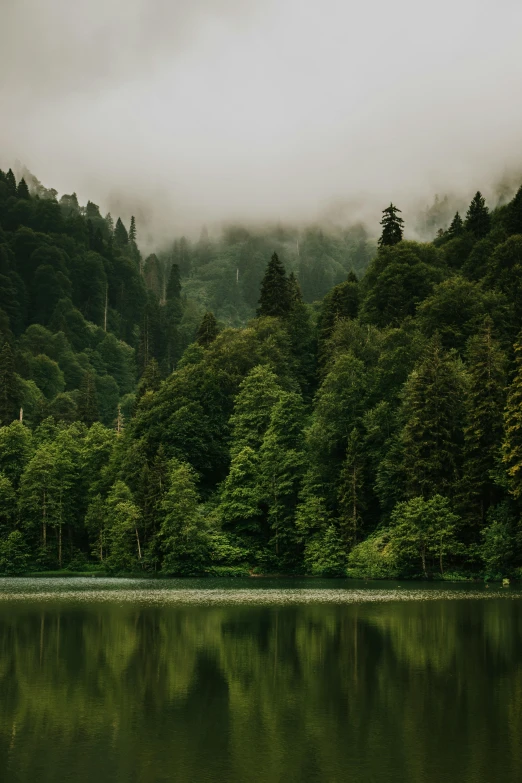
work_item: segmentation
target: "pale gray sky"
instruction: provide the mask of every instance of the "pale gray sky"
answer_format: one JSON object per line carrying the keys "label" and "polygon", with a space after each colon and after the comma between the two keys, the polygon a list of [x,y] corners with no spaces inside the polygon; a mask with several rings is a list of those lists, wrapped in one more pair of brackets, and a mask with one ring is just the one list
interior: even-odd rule
{"label": "pale gray sky", "polygon": [[425,202],[436,192],[470,193],[487,188],[506,171],[522,170],[522,55],[522,3],[518,0],[440,0],[436,3],[419,0],[201,0],[91,0],[84,4],[65,0],[0,0],[0,167],[5,168],[19,158],[47,185],[126,214],[148,215],[151,230],[168,233],[223,219],[313,219],[330,207],[347,201],[365,213],[394,201],[407,207],[415,198]]}

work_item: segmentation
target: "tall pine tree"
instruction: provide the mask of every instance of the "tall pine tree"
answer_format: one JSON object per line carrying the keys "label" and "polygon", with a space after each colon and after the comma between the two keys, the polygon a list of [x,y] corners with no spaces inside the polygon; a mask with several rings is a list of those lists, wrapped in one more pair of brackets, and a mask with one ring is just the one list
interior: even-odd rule
{"label": "tall pine tree", "polygon": [[402,211],[390,203],[390,206],[383,210],[383,215],[381,221],[382,229],[382,233],[378,242],[379,246],[392,246],[397,244],[402,241],[404,221],[398,214]]}
{"label": "tall pine tree", "polygon": [[200,345],[207,348],[216,338],[219,333],[219,328],[215,317],[213,313],[207,310],[202,320],[196,334],[195,341]]}
{"label": "tall pine tree", "polygon": [[522,331],[514,345],[516,371],[508,390],[508,395],[504,418],[505,433],[502,448],[502,459],[507,471],[511,494],[517,499],[522,498]]}
{"label": "tall pine tree", "polygon": [[465,228],[472,233],[479,239],[484,237],[489,233],[491,220],[488,208],[485,203],[485,199],[478,190],[469,206],[466,216]]}
{"label": "tall pine tree", "polygon": [[279,259],[278,254],[274,252],[265,272],[261,285],[259,304],[257,311],[258,316],[284,317],[291,311],[293,294],[290,288],[284,267]]}
{"label": "tall pine tree", "polygon": [[18,411],[18,386],[15,373],[13,353],[8,342],[6,340],[0,353],[0,424],[5,426],[9,424],[17,417]]}
{"label": "tall pine tree", "polygon": [[453,495],[459,477],[462,445],[462,425],[463,417],[462,402],[464,385],[463,372],[457,361],[443,350],[438,332],[429,343],[424,358],[411,374],[405,386],[402,416],[405,422],[402,432],[403,470],[406,480],[406,493],[409,498],[420,496],[428,499],[438,493],[442,495]]}
{"label": "tall pine tree", "polygon": [[480,333],[470,338],[467,349],[469,378],[466,396],[466,423],[464,429],[464,463],[463,486],[465,508],[480,525],[484,525],[487,510],[497,497],[499,491],[492,477],[499,459],[503,430],[503,411],[505,402],[506,358],[498,343],[493,336],[493,321],[487,317]]}

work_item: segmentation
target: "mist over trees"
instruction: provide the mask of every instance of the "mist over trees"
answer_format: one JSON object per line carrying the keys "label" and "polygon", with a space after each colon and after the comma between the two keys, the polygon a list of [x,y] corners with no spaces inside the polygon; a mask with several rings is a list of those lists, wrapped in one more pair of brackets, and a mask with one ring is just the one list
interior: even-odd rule
{"label": "mist over trees", "polygon": [[0,570],[5,574],[48,569],[102,569],[111,573],[215,574],[280,573],[367,576],[445,576],[455,571],[492,577],[513,574],[522,566],[520,413],[522,329],[522,187],[509,203],[490,209],[479,191],[465,210],[434,226],[432,243],[406,241],[400,210],[392,204],[384,210],[378,250],[361,226],[333,233],[314,227],[255,230],[232,225],[216,240],[203,231],[198,242],[178,237],[168,248],[143,258],[139,248],[139,221],[101,214],[96,203],[81,207],[75,194],[62,196],[10,171],[0,175]]}

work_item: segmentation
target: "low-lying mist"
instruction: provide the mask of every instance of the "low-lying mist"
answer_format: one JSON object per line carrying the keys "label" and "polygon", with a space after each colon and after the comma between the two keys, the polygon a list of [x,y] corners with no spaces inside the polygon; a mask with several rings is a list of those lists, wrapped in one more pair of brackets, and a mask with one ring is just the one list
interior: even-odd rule
{"label": "low-lying mist", "polygon": [[182,232],[196,237],[204,223],[213,234],[226,222],[346,225],[362,221],[375,236],[382,208],[392,201],[403,209],[408,236],[426,238],[433,232],[425,213],[437,192],[449,212],[464,208],[478,188],[492,207],[509,197],[522,180],[522,102],[516,99],[522,79],[522,62],[519,52],[522,6],[513,0],[500,0],[494,5],[478,0],[443,0],[434,6],[406,0],[391,4],[378,0],[358,4],[337,0],[110,0],[92,0],[87,9],[63,0],[5,0],[0,11],[0,167],[7,168],[19,160],[59,194],[76,191],[83,204],[89,199],[126,220],[136,215],[143,247],[159,246]]}

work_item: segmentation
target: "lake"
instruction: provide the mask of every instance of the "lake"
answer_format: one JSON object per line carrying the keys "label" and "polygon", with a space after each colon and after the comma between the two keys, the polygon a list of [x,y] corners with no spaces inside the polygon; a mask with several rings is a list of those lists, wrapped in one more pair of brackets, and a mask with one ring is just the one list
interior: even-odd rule
{"label": "lake", "polygon": [[522,779],[522,591],[511,587],[309,580],[146,580],[84,578],[76,579],[0,579],[0,780],[4,783],[120,782],[125,783],[290,782],[353,783],[510,783]]}

